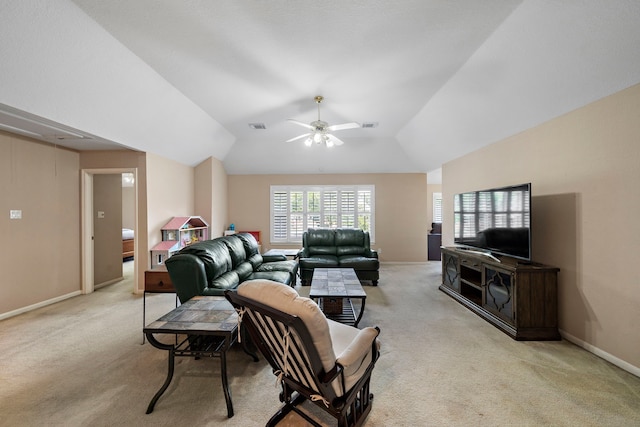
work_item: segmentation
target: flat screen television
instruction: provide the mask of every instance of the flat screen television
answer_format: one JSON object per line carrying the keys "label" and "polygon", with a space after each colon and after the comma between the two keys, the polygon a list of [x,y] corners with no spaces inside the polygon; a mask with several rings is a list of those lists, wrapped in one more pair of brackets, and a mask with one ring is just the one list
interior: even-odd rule
{"label": "flat screen television", "polygon": [[454,243],[466,249],[473,249],[492,255],[502,255],[524,260],[531,261],[531,183],[522,184],[458,194],[454,195]]}

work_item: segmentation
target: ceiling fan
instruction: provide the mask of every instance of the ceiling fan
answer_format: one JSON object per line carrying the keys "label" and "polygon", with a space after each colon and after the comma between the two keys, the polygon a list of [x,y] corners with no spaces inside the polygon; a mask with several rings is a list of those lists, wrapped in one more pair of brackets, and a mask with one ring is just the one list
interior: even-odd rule
{"label": "ceiling fan", "polygon": [[330,125],[328,123],[320,119],[320,104],[323,100],[323,97],[318,95],[314,99],[318,106],[318,119],[309,124],[293,119],[287,119],[290,121],[312,131],[287,140],[286,142],[290,142],[305,138],[306,138],[304,142],[306,146],[311,146],[313,143],[318,144],[324,143],[328,147],[343,145],[344,142],[338,138],[334,136],[331,132],[348,129],[359,128],[361,124],[354,122],[346,123],[328,126]]}

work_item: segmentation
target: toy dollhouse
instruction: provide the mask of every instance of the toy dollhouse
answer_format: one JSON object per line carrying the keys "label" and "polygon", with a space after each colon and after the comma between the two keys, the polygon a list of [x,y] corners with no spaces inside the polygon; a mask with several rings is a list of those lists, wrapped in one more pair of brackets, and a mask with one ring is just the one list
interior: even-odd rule
{"label": "toy dollhouse", "polygon": [[175,217],[161,228],[162,237],[162,241],[160,242],[151,249],[152,268],[164,265],[165,260],[182,248],[196,242],[208,239],[208,228],[209,224],[200,216],[188,216],[184,217]]}

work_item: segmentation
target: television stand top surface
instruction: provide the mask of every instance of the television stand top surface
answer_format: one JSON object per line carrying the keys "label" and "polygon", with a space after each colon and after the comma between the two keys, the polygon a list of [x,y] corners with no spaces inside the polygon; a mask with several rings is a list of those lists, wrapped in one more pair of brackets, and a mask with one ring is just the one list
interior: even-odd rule
{"label": "television stand top surface", "polygon": [[501,264],[501,260],[495,256],[490,253],[483,251],[475,249],[464,247],[455,247],[456,250],[462,251],[466,253],[469,253],[487,257]]}

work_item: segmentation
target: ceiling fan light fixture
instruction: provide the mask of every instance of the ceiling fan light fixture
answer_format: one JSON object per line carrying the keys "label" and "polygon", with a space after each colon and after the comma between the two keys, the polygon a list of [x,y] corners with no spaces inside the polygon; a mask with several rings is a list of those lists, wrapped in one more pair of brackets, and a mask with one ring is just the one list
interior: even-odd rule
{"label": "ceiling fan light fixture", "polygon": [[305,138],[304,143],[307,147],[313,144],[323,144],[327,147],[339,146],[343,144],[343,141],[339,139],[332,134],[333,132],[342,130],[359,128],[362,126],[358,123],[354,122],[338,124],[330,126],[327,122],[321,120],[320,115],[320,104],[323,100],[322,96],[319,95],[313,98],[317,105],[318,111],[318,117],[316,121],[312,121],[310,124],[304,123],[294,119],[287,119],[291,122],[310,130],[311,132],[297,136],[286,141],[290,142]]}

